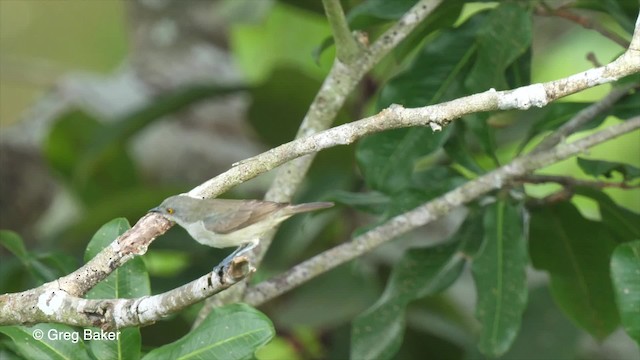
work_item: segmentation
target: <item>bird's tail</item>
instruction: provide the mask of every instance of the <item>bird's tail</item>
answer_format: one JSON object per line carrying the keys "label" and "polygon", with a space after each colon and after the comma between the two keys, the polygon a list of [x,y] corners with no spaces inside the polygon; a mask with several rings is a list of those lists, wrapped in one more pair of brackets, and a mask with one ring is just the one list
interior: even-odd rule
{"label": "bird's tail", "polygon": [[292,205],[288,207],[288,212],[294,214],[313,211],[332,207],[335,204],[331,202],[313,202],[311,203],[305,203],[296,205]]}

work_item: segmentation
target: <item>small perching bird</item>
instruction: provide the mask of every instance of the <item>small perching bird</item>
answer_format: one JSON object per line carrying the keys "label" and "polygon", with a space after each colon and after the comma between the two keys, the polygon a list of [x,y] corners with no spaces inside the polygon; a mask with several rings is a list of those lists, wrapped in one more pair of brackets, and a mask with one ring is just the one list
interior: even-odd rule
{"label": "small perching bird", "polygon": [[158,213],[181,226],[197,241],[202,244],[217,248],[222,248],[238,246],[236,250],[224,259],[213,271],[217,272],[227,266],[233,259],[246,253],[258,245],[261,235],[295,214],[313,211],[331,207],[335,204],[328,202],[317,202],[294,205],[287,203],[283,203],[255,200],[207,199],[198,199],[184,194],[180,194],[166,199],[158,206],[149,211]]}

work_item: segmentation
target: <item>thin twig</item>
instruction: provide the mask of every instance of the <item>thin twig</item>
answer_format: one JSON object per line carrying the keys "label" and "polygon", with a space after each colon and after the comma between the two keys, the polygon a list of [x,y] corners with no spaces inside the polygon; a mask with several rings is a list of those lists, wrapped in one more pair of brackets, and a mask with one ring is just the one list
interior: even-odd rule
{"label": "thin twig", "polygon": [[577,179],[577,178],[567,176],[549,175],[533,174],[514,179],[519,182],[535,184],[552,183],[556,183],[566,187],[572,188],[578,186],[592,187],[600,189],[607,188],[634,189],[640,188],[640,184],[629,184],[625,182],[612,182],[592,180]]}
{"label": "thin twig", "polygon": [[608,30],[596,22],[589,18],[578,15],[569,10],[560,8],[558,9],[552,9],[547,7],[539,6],[535,8],[535,14],[542,16],[553,16],[565,19],[578,24],[584,28],[594,30],[624,48],[629,47],[629,42],[617,34]]}
{"label": "thin twig", "polygon": [[551,148],[570,135],[581,128],[584,125],[611,107],[622,98],[628,94],[631,89],[640,85],[638,84],[632,84],[621,87],[621,88],[612,90],[609,94],[599,101],[592,104],[579,112],[571,119],[562,125],[535,147],[534,152],[545,150]]}

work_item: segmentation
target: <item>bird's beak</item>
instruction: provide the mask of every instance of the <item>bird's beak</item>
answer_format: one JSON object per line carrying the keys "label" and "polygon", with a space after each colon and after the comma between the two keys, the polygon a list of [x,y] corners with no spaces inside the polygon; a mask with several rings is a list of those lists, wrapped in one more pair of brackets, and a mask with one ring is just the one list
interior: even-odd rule
{"label": "bird's beak", "polygon": [[160,211],[159,207],[155,207],[151,209],[147,212],[154,213],[161,213],[161,209]]}

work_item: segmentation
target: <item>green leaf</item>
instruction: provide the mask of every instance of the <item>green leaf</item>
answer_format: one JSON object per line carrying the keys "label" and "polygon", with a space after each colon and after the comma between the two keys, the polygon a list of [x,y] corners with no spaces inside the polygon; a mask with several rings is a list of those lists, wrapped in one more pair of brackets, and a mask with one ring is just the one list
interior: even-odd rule
{"label": "green leaf", "polygon": [[347,17],[349,24],[352,29],[362,29],[369,26],[376,25],[392,20],[398,19],[406,13],[418,0],[398,0],[394,1],[378,0],[367,0],[352,9],[348,12]]}
{"label": "green leaf", "polygon": [[15,349],[19,356],[25,359],[59,359],[63,360],[74,359],[92,359],[89,354],[83,341],[83,333],[69,326],[58,324],[38,324],[32,327],[20,326],[6,326],[0,327],[0,332],[12,339]]}
{"label": "green leaf", "polygon": [[583,333],[568,319],[564,315],[556,305],[546,284],[532,289],[529,294],[528,306],[523,315],[521,330],[511,348],[502,358],[518,360],[554,359],[579,359],[579,341]]}
{"label": "green leaf", "polygon": [[526,307],[527,297],[526,269],[527,263],[526,238],[526,231],[524,227],[524,216],[522,208],[508,203],[504,200],[500,200],[487,208],[484,218],[484,244],[474,259],[472,269],[477,290],[478,296],[476,308],[476,315],[482,326],[479,342],[479,348],[482,353],[491,357],[496,357],[505,353],[509,348],[515,339],[519,329],[522,315]]}
{"label": "green leaf", "polygon": [[449,0],[443,2],[425,19],[401,42],[393,49],[393,54],[396,61],[400,62],[408,55],[414,52],[415,49],[421,48],[421,44],[429,40],[429,35],[438,30],[443,30],[453,25],[459,17],[462,11],[464,4],[464,0]]}
{"label": "green leaf", "polygon": [[571,203],[558,203],[532,212],[530,246],[530,255],[534,267],[548,272],[551,278],[551,290],[557,303],[564,313],[578,325],[597,338],[602,339],[611,333],[617,326],[619,322],[615,304],[609,270],[610,257],[616,244],[609,231],[598,222],[585,219]]}
{"label": "green leaf", "polygon": [[495,165],[499,165],[500,163],[496,155],[496,147],[495,134],[494,129],[490,127],[489,123],[490,113],[477,113],[465,116],[462,120],[469,130],[475,137],[484,151],[493,161]]}
{"label": "green leaf", "polygon": [[52,166],[62,175],[64,179],[85,203],[91,204],[108,195],[111,190],[127,188],[136,184],[138,180],[134,164],[128,155],[124,147],[112,147],[97,159],[89,161],[90,148],[97,146],[93,143],[102,143],[101,139],[107,132],[107,127],[101,124],[94,118],[80,111],[75,111],[63,115],[58,118],[45,142],[44,149],[45,155]]}
{"label": "green leaf", "polygon": [[394,267],[391,277],[383,294],[375,304],[357,317],[352,326],[352,334],[351,359],[390,359],[398,350],[402,342],[405,324],[404,315],[406,306],[413,300],[440,292],[449,286],[459,277],[465,262],[462,252],[466,251],[466,247],[476,239],[481,231],[482,223],[478,217],[469,217],[451,241],[445,244],[427,248],[409,250]]}
{"label": "green leaf", "polygon": [[[140,329],[136,327],[118,329],[116,333],[117,335],[116,340],[98,340],[90,341],[89,345],[92,355],[98,359],[139,359],[141,355],[141,338]],[[90,330],[95,333],[100,334],[100,329],[87,329],[83,331],[88,331]]]}
{"label": "green leaf", "polygon": [[[144,263],[140,257],[135,257],[122,266],[116,269],[104,280],[99,283],[84,296],[88,299],[134,298],[151,294],[149,279]],[[127,328],[121,330],[117,340],[113,341],[91,341],[90,346],[93,354],[99,358],[140,358],[141,337],[139,328]],[[114,240],[130,228],[128,221],[123,218],[117,218],[103,225],[95,234],[87,246],[84,258],[88,262],[106,247],[111,245]]]}
{"label": "green leaf", "polygon": [[478,57],[465,83],[468,90],[472,92],[480,92],[492,87],[498,89],[504,89],[508,87],[505,75],[506,69],[527,51],[531,44],[532,33],[531,24],[531,15],[529,11],[518,4],[509,2],[504,2],[491,11],[489,17],[484,25],[477,33]]}
{"label": "green leaf", "polygon": [[579,157],[577,162],[581,169],[587,174],[595,177],[602,176],[609,178],[613,177],[613,172],[618,172],[624,177],[625,181],[631,180],[640,177],[640,168],[628,164],[616,162],[612,162],[601,160],[594,160],[582,158]]}
{"label": "green leaf", "polygon": [[617,246],[613,253],[611,261],[611,276],[613,283],[616,302],[618,307],[623,328],[631,338],[633,338],[640,346],[640,245],[640,241],[635,241]]}
{"label": "green leaf", "polygon": [[20,235],[12,231],[4,230],[0,230],[0,245],[2,245],[17,257],[33,278],[42,283],[56,279],[58,274],[48,266],[40,261],[25,249],[24,243]]}
{"label": "green leaf", "polygon": [[[383,108],[393,103],[399,103],[406,107],[422,106],[457,97],[464,93],[462,86],[466,69],[470,66],[475,50],[475,33],[482,24],[485,18],[484,14],[477,14],[458,28],[444,31],[433,41],[423,48],[408,69],[391,80],[383,89],[381,93],[378,108]],[[392,130],[366,137],[357,144],[356,158],[368,185],[373,189],[387,193],[398,191],[409,186],[416,160],[439,149],[450,134],[449,127],[437,134],[426,128],[413,128]]]}
{"label": "green leaf", "polygon": [[[140,257],[135,257],[114,271],[105,279],[88,292],[86,298],[94,299],[131,298],[143,296],[150,294],[149,278],[144,263]],[[85,262],[91,259],[106,247],[111,245],[112,242],[130,228],[129,223],[125,218],[119,218],[110,221],[104,225],[98,230],[89,243],[85,252]]]}
{"label": "green leaf", "polygon": [[22,238],[16,233],[12,231],[8,230],[0,230],[0,245],[4,246],[8,250],[21,260],[22,262],[26,264],[30,257],[24,245]]}
{"label": "green leaf", "polygon": [[[86,299],[94,299],[133,298],[151,295],[149,279],[144,263],[140,257],[134,257],[121,267],[117,268],[104,280],[99,283],[86,294]],[[128,359],[140,358],[141,337],[139,328],[126,328],[120,330],[120,334],[116,341],[90,341],[90,347],[95,357],[105,359],[109,358]],[[103,225],[95,234],[87,246],[84,257],[85,261],[89,261],[131,227],[125,218],[117,218]]]}
{"label": "green leaf", "polygon": [[621,206],[616,203],[602,191],[594,189],[590,187],[575,187],[573,191],[577,194],[589,197],[597,201],[602,222],[617,238],[617,243],[625,242],[640,238],[640,215]]}
{"label": "green leaf", "polygon": [[389,194],[397,192],[410,186],[416,162],[419,158],[428,154],[439,148],[449,134],[449,128],[435,134],[431,129],[423,128],[411,128],[409,129],[397,129],[365,137],[357,144],[356,159],[367,183],[371,189]]}
{"label": "green leaf", "polygon": [[454,128],[453,133],[444,145],[444,149],[449,157],[454,161],[468,170],[476,174],[481,174],[485,172],[483,168],[477,163],[467,145],[466,136],[466,128],[464,122],[456,122],[453,126]]}
{"label": "green leaf", "polygon": [[247,305],[241,304],[235,304],[214,309],[199,326],[177,341],[160,347],[153,350],[142,358],[146,360],[163,359],[252,359],[257,348],[267,343],[275,334],[271,321],[263,314]]}
{"label": "green leaf", "polygon": [[378,109],[384,108],[394,103],[401,104],[406,107],[424,106],[459,97],[467,94],[462,85],[469,68],[474,61],[477,50],[475,34],[482,26],[486,18],[486,11],[476,15],[457,28],[442,31],[437,38],[423,47],[409,67],[386,84],[382,90],[378,104]]}

